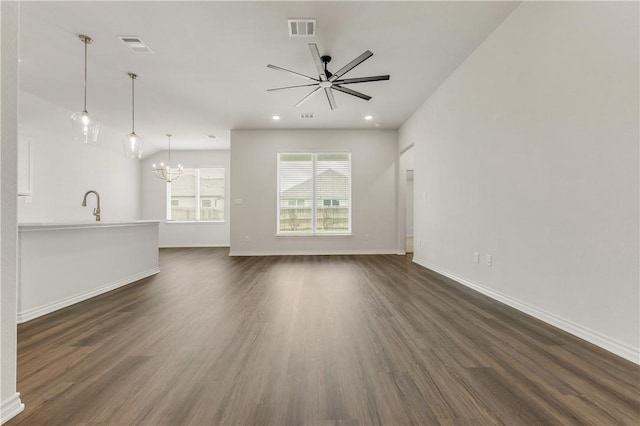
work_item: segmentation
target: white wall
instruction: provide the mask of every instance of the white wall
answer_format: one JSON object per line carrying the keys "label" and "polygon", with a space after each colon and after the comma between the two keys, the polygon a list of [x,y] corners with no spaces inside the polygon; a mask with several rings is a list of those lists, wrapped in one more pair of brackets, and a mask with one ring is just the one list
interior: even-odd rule
{"label": "white wall", "polygon": [[[397,132],[372,130],[233,130],[231,134],[231,177],[233,184],[231,188],[231,255],[337,253],[397,253],[396,205],[397,153]],[[277,197],[277,152],[349,150],[352,156],[352,236],[316,237],[276,237]],[[242,199],[242,205],[235,204],[235,199]]]}
{"label": "white wall", "polygon": [[229,246],[229,191],[230,183],[229,150],[189,151],[172,151],[172,165],[180,164],[185,168],[225,168],[225,222],[181,223],[165,223],[166,215],[166,183],[155,176],[151,171],[153,163],[167,162],[167,151],[159,152],[141,162],[141,210],[142,218],[148,220],[160,220],[160,247],[224,247]]}
{"label": "white wall", "polygon": [[[428,192],[428,201],[416,196],[415,227],[415,261],[454,278],[638,363],[639,359],[639,173],[639,87],[638,2],[528,2],[520,5],[482,45],[470,56],[400,130],[401,143],[415,142],[415,193]],[[473,263],[473,253],[493,254],[493,266]]]}
{"label": "white wall", "polygon": [[20,95],[19,136],[31,139],[33,163],[33,196],[30,204],[20,199],[18,211],[19,222],[64,221],[94,220],[92,213],[96,201],[93,195],[88,196],[87,207],[81,207],[84,192],[95,189],[101,195],[101,221],[137,220],[140,216],[139,193],[139,161],[124,158],[121,141],[128,129],[115,130],[101,123],[98,144],[87,145],[74,141],[69,117],[74,113],[21,90]]}
{"label": "white wall", "polygon": [[0,2],[0,100],[0,258],[0,423],[4,423],[22,411],[24,407],[16,390],[17,346],[16,320],[17,308],[17,207],[16,203],[17,191],[17,121],[18,63],[18,26],[19,2]]}

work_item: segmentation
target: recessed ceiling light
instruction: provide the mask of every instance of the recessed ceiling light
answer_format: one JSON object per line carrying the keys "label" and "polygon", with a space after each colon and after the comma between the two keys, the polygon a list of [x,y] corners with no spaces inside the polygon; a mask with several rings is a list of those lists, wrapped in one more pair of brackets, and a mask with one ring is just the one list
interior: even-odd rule
{"label": "recessed ceiling light", "polygon": [[280,120],[281,117],[277,115],[275,115],[271,117],[273,118],[271,119],[278,121],[276,120]]}
{"label": "recessed ceiling light", "polygon": [[367,115],[363,118],[366,120],[368,120],[368,121],[373,119],[373,116],[371,115]]}
{"label": "recessed ceiling light", "polygon": [[214,135],[207,135],[207,137],[211,139],[215,139],[217,137]]}

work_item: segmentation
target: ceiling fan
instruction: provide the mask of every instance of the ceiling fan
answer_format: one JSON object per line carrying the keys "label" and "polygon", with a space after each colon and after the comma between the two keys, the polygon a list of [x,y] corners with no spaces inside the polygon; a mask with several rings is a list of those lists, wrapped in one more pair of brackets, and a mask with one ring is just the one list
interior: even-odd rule
{"label": "ceiling fan", "polygon": [[299,85],[268,89],[268,91],[273,91],[300,87],[313,86],[318,86],[296,104],[296,107],[304,103],[323,89],[327,97],[331,110],[338,108],[331,90],[335,90],[366,100],[372,99],[367,95],[343,86],[349,84],[376,81],[391,79],[389,75],[341,79],[342,76],[372,56],[374,54],[368,50],[334,73],[327,70],[327,64],[332,60],[331,56],[326,55],[320,56],[318,48],[315,43],[309,43],[309,47],[316,67],[319,73],[318,78],[315,78],[270,64],[266,66],[275,70],[283,71],[312,82],[308,84]]}

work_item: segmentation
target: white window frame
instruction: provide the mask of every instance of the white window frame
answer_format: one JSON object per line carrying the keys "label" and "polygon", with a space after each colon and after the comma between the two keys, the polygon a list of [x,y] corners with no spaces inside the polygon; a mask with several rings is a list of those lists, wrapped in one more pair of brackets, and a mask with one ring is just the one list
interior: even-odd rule
{"label": "white window frame", "polygon": [[[352,209],[353,205],[352,188],[353,175],[352,158],[351,152],[345,151],[335,151],[286,151],[277,153],[277,178],[276,189],[277,193],[276,214],[277,219],[276,224],[276,237],[313,237],[326,238],[352,236]],[[317,212],[316,199],[316,154],[347,154],[349,159],[349,197],[348,214],[349,226],[348,231],[340,233],[318,233],[316,227]],[[280,155],[290,155],[291,154],[311,154],[312,160],[312,178],[313,182],[312,187],[312,231],[308,233],[300,233],[296,234],[290,233],[284,233],[280,231],[280,162]]]}
{"label": "white window frame", "polygon": [[[194,171],[195,183],[195,207],[196,219],[194,220],[180,221],[172,219],[171,210],[172,212],[171,205],[171,182],[166,182],[166,221],[173,223],[224,223],[227,218],[227,207],[226,203],[227,193],[227,182],[226,169],[222,167],[204,167],[200,168],[188,168]],[[200,169],[218,169],[223,170],[224,180],[225,207],[224,220],[200,220],[201,201],[200,194]]]}

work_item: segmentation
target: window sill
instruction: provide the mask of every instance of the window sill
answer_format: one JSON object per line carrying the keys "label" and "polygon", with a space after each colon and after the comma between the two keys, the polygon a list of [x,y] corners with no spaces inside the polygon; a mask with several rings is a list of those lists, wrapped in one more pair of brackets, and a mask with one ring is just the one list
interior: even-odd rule
{"label": "window sill", "polygon": [[348,238],[353,237],[353,233],[342,233],[338,234],[275,234],[276,238]]}
{"label": "window sill", "polygon": [[224,221],[203,221],[205,220],[197,221],[183,221],[165,220],[164,223],[167,224],[209,224],[214,223],[223,224],[226,222]]}

